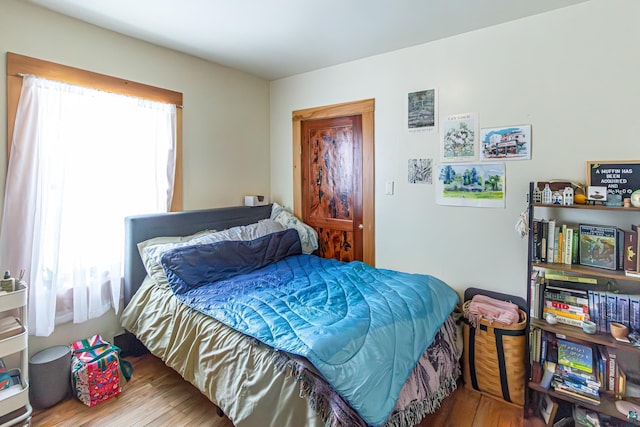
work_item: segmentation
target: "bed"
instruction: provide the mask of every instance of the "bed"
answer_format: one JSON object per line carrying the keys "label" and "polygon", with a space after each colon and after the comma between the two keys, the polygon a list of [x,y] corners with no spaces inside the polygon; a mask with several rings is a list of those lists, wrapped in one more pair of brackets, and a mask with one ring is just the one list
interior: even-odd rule
{"label": "bed", "polygon": [[[371,268],[361,263],[352,263],[359,272],[343,271],[343,263],[307,255],[309,242],[297,220],[291,216],[274,218],[274,206],[237,207],[129,217],[125,220],[126,240],[124,283],[125,308],[121,317],[122,326],[148,349],[201,391],[238,427],[291,426],[415,426],[426,414],[434,412],[445,397],[455,390],[460,373],[459,359],[462,351],[457,309],[447,285],[433,278],[433,290],[404,295],[402,306],[375,308],[375,303],[368,302],[371,312],[387,311],[393,315],[404,310],[409,318],[393,325],[393,340],[387,327],[380,327],[352,304],[345,289],[364,286],[359,279],[351,285],[353,275],[369,276],[377,288],[356,289],[354,293],[365,299],[382,289],[387,276],[391,277],[387,294],[402,293],[416,285],[409,283],[419,276]],[[339,299],[348,301],[345,311],[306,300],[310,295],[302,292],[301,277],[329,274],[322,284],[327,292],[319,301]],[[423,316],[415,314],[422,300],[431,309],[441,312]],[[287,310],[275,320],[265,320],[265,311],[276,311]],[[332,316],[336,318],[311,331],[310,325]],[[407,346],[417,360],[405,361],[403,355]],[[388,370],[381,364],[388,353],[393,361]],[[275,300],[264,303],[262,298],[276,294]],[[252,293],[255,288],[265,291],[258,296]],[[247,234],[235,238],[235,229]],[[379,344],[372,351],[367,341]],[[228,232],[232,237],[217,237]],[[356,335],[347,335],[353,329]]]}

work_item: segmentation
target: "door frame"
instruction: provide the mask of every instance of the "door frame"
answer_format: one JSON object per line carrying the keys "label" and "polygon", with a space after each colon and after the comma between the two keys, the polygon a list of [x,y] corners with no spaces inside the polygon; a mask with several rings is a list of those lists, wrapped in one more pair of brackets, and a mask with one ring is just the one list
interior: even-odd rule
{"label": "door frame", "polygon": [[307,120],[324,119],[355,115],[362,115],[362,173],[363,241],[363,262],[375,267],[375,228],[374,179],[375,175],[374,166],[374,122],[375,100],[371,99],[357,101],[312,108],[292,112],[293,140],[293,184],[294,214],[302,219],[302,147],[301,122]]}

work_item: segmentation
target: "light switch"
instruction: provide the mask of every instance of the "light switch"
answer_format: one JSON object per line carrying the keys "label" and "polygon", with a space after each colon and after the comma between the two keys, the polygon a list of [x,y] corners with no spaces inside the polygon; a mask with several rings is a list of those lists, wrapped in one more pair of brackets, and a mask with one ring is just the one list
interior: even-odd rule
{"label": "light switch", "polygon": [[393,195],[394,193],[394,181],[387,181],[385,184],[385,194],[388,195]]}

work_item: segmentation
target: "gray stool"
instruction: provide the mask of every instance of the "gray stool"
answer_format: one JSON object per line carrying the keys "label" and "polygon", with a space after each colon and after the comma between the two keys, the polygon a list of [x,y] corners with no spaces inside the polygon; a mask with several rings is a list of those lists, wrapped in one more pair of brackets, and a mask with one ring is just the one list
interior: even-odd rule
{"label": "gray stool", "polygon": [[50,407],[61,401],[68,396],[70,392],[71,364],[71,347],[66,345],[60,345],[51,347],[41,351],[32,356],[29,361],[29,372],[30,388],[29,393],[32,406],[37,409],[42,409]]}

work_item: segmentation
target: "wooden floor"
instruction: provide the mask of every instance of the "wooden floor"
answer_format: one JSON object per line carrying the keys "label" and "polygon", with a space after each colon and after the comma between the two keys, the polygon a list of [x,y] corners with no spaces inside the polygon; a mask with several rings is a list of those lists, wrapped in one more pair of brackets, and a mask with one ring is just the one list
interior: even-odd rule
{"label": "wooden floor", "polygon": [[[185,381],[173,370],[165,366],[163,362],[150,354],[135,358],[126,358],[134,364],[134,374],[132,379],[124,388],[120,395],[92,408],[87,407],[75,399],[69,398],[46,410],[33,411],[32,426],[112,426],[116,427],[135,426],[193,426],[234,427],[228,418],[218,416],[214,405],[192,385]],[[472,391],[461,386],[453,395],[445,400],[441,408],[420,423],[419,427],[523,427],[522,410]]]}

